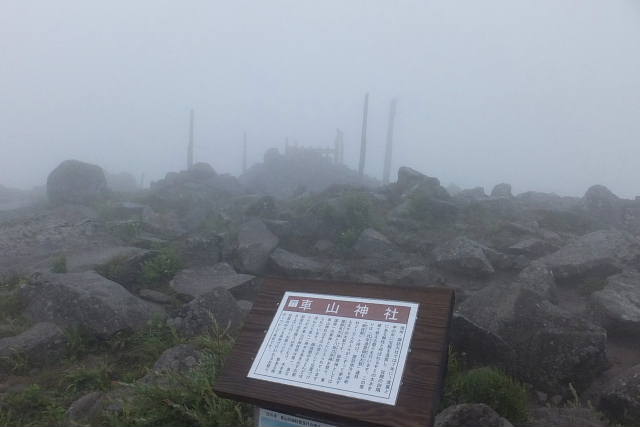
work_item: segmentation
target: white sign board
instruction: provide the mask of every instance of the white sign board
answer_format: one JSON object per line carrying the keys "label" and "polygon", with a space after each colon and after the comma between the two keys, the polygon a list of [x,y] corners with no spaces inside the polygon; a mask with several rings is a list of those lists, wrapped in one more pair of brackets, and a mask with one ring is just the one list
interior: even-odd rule
{"label": "white sign board", "polygon": [[335,426],[308,419],[281,413],[279,412],[258,408],[257,427],[335,427]]}
{"label": "white sign board", "polygon": [[281,302],[249,371],[247,377],[391,405],[395,405],[414,327],[419,304],[410,302],[291,292],[286,292]]}

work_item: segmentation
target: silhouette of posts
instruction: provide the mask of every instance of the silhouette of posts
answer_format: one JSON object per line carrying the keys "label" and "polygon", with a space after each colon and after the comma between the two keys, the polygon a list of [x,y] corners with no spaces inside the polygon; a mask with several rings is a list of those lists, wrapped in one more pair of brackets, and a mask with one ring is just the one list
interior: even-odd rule
{"label": "silhouette of posts", "polygon": [[192,108],[190,111],[189,138],[187,153],[187,170],[190,170],[192,168],[194,161],[194,112]]}
{"label": "silhouette of posts", "polygon": [[369,93],[366,93],[364,98],[363,117],[362,125],[361,142],[360,156],[359,163],[359,176],[362,177],[364,172],[365,163],[366,155],[366,135],[367,125],[368,107],[368,103]]}
{"label": "silhouette of posts", "polygon": [[396,99],[392,99],[390,106],[388,124],[386,147],[385,153],[383,173],[383,184],[385,185],[389,183],[391,163],[392,154],[393,146],[393,137],[394,125],[396,110]]}

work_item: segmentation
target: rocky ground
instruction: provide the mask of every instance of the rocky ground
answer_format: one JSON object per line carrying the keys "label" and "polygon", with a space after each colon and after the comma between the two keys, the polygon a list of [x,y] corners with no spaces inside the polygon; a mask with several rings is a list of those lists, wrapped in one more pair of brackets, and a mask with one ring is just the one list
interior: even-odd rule
{"label": "rocky ground", "polygon": [[[207,164],[197,164],[190,170],[169,174],[146,190],[113,191],[100,168],[73,161],[63,163],[48,177],[48,202],[0,213],[0,425],[236,425],[250,422],[250,408],[219,399],[209,392],[213,371],[219,367],[265,275],[330,279],[412,286],[446,286],[457,290],[451,340],[456,372],[449,375],[447,396],[437,422],[439,426],[575,426],[640,425],[640,201],[620,199],[603,186],[592,186],[581,199],[534,192],[512,195],[509,184],[499,184],[487,196],[482,188],[447,192],[438,180],[408,168],[399,168],[397,181],[384,187],[362,182],[321,158],[307,158],[321,179],[301,188],[281,185],[281,181],[294,182],[303,173],[309,181],[308,165],[301,169],[294,159],[273,152],[241,178],[218,174]],[[483,398],[462,393],[472,377],[480,390],[488,380],[516,388],[510,399],[522,391],[523,405]],[[336,175],[334,186],[326,176]]]}

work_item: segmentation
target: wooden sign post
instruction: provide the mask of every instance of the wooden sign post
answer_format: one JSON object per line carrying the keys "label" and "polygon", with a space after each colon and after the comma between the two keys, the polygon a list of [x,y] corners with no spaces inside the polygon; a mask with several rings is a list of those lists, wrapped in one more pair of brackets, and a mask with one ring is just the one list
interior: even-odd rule
{"label": "wooden sign post", "polygon": [[355,283],[301,280],[267,279],[258,296],[234,347],[214,388],[220,396],[250,403],[262,408],[255,416],[261,425],[277,426],[282,425],[420,427],[430,427],[441,397],[447,360],[449,331],[455,293],[450,289],[403,287]]}

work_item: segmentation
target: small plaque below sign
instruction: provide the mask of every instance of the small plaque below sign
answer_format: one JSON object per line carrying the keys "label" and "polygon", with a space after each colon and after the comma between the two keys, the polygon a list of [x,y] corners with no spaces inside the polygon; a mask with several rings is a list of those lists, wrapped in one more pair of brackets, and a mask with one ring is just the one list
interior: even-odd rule
{"label": "small plaque below sign", "polygon": [[411,302],[297,292],[285,292],[250,369],[247,377],[391,405],[395,405],[415,323],[419,304]]}
{"label": "small plaque below sign", "polygon": [[265,409],[259,408],[257,412],[257,427],[335,427],[335,426],[316,421],[306,418],[299,417]]}

